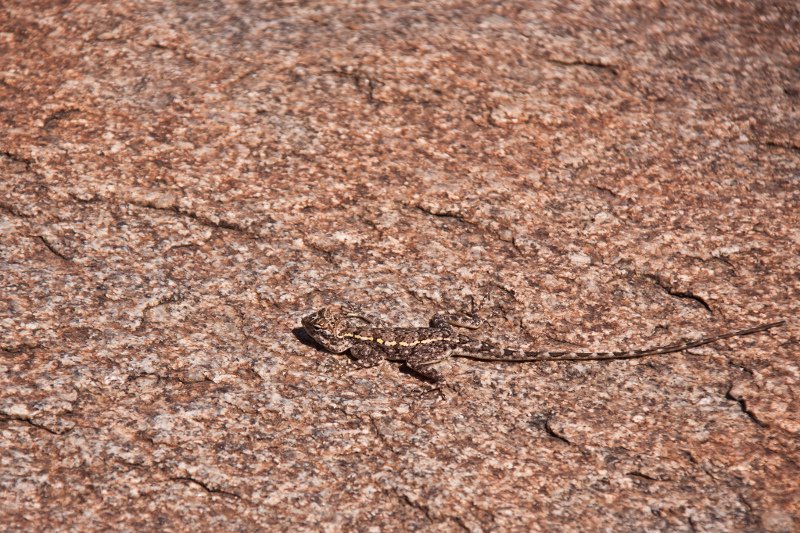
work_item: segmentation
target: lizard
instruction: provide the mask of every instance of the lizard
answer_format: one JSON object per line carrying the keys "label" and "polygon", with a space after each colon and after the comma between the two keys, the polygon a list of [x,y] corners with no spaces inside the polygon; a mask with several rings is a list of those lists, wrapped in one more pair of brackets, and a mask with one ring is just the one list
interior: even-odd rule
{"label": "lizard", "polygon": [[305,333],[329,353],[340,354],[348,351],[358,367],[365,368],[376,366],[383,360],[403,363],[406,368],[421,377],[434,383],[445,383],[444,376],[432,366],[450,357],[459,357],[482,361],[509,362],[580,361],[597,360],[601,361],[631,359],[678,352],[734,337],[758,333],[786,324],[783,320],[687,341],[640,349],[583,352],[571,351],[530,351],[522,349],[503,347],[456,332],[454,327],[477,329],[482,322],[475,314],[457,313],[438,313],[430,320],[429,327],[391,327],[379,319],[364,314],[360,309],[347,305],[329,305],[301,319]]}

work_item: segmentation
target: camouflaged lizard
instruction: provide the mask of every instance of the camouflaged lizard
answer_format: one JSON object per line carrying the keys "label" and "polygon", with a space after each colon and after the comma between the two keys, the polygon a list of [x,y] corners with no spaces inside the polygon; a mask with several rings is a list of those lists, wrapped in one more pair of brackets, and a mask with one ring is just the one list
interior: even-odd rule
{"label": "camouflaged lizard", "polygon": [[438,313],[430,321],[430,327],[389,327],[380,320],[366,315],[354,308],[341,305],[331,305],[301,319],[302,325],[307,334],[326,350],[336,354],[348,351],[358,366],[363,368],[375,366],[383,360],[402,362],[406,367],[420,376],[435,383],[444,383],[443,375],[431,366],[450,357],[460,357],[483,361],[519,362],[608,360],[629,359],[678,352],[733,337],[753,334],[783,325],[786,321],[779,321],[689,341],[683,341],[661,346],[634,350],[590,352],[556,351],[529,351],[498,346],[457,333],[452,327],[477,329],[481,322],[475,315]]}

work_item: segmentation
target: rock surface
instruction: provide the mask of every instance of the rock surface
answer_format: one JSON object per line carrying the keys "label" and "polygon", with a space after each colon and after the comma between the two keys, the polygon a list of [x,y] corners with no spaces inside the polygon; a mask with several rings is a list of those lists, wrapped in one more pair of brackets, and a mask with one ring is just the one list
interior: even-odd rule
{"label": "rock surface", "polygon": [[[8,531],[66,529],[455,531],[797,531],[800,527],[800,372],[797,317],[800,309],[800,10],[795,2],[415,2],[87,2],[6,0],[0,8],[0,497],[0,521]],[[433,312],[475,304],[489,325],[481,335],[514,345],[567,349],[640,347],[787,317],[788,326],[670,356],[607,363],[487,364],[455,359],[440,366],[459,390],[442,397],[392,364],[356,372],[347,357],[322,353],[298,334],[299,318],[327,302],[356,301],[393,323],[422,325]]]}

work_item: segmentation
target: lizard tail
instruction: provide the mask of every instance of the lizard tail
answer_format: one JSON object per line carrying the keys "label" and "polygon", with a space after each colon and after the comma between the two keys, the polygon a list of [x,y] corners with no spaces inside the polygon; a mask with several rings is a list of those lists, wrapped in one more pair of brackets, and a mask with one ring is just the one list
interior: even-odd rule
{"label": "lizard tail", "polygon": [[483,343],[474,347],[469,347],[466,351],[455,354],[453,356],[484,361],[521,362],[613,360],[631,359],[678,352],[723,340],[728,338],[753,334],[765,331],[785,324],[784,319],[746,329],[734,331],[695,340],[642,349],[621,351],[605,352],[538,351],[528,351],[503,348]]}

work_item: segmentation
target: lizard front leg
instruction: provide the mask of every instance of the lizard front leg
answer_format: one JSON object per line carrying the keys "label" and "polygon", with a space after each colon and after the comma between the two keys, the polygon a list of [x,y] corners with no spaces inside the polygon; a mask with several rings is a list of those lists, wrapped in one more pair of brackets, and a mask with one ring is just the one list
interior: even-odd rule
{"label": "lizard front leg", "polygon": [[451,355],[451,350],[445,348],[430,346],[422,346],[405,360],[405,366],[420,376],[434,383],[441,384],[445,384],[445,377],[436,369],[432,367],[434,365],[448,359]]}
{"label": "lizard front leg", "polygon": [[367,368],[377,366],[384,358],[383,352],[378,348],[370,344],[364,343],[358,343],[350,347],[350,354],[356,364],[360,368]]}

